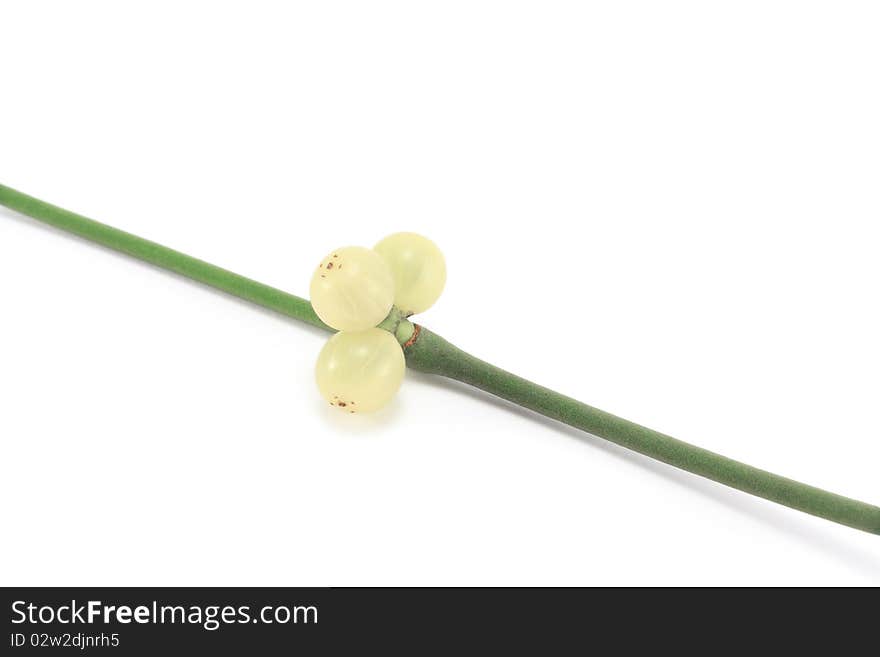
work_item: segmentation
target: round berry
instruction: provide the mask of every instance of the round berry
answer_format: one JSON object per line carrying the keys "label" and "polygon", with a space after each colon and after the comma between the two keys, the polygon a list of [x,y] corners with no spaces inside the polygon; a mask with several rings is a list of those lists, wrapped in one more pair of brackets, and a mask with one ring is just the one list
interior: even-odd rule
{"label": "round berry", "polygon": [[333,328],[342,331],[360,331],[374,327],[385,319],[394,304],[394,281],[391,270],[385,260],[374,251],[363,247],[344,247],[333,251],[324,258],[312,277],[310,288],[311,304],[321,320]]}
{"label": "round berry", "polygon": [[390,235],[379,242],[374,248],[388,264],[393,275],[395,288],[395,296],[394,303],[407,314],[423,312],[433,305],[439,297],[445,285],[446,279],[446,268],[444,256],[438,247],[430,240],[418,234],[409,232],[403,232]]}
{"label": "round berry", "polygon": [[401,346],[389,332],[376,328],[358,332],[340,332],[329,339],[319,354],[315,370],[316,380],[321,394],[331,405],[350,413],[372,412],[384,406],[394,397],[402,382],[405,370],[405,360]]}

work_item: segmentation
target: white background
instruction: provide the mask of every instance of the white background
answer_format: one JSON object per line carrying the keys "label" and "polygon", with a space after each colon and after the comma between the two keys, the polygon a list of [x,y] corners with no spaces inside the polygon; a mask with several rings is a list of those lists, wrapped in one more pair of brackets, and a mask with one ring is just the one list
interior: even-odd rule
{"label": "white background", "polygon": [[[436,3],[0,2],[0,182],[292,292],[305,295],[313,266],[328,250],[344,244],[370,245],[391,231],[414,230],[434,238],[447,255],[449,277],[444,296],[420,321],[470,352],[596,406],[749,463],[872,503],[880,503],[878,244],[880,157],[880,8],[870,2],[452,2]],[[880,584],[880,538],[798,513],[667,467],[460,386],[409,373],[394,407],[374,417],[340,415],[318,397],[311,368],[326,335],[0,209],[0,514],[0,582],[7,584],[303,585]]]}

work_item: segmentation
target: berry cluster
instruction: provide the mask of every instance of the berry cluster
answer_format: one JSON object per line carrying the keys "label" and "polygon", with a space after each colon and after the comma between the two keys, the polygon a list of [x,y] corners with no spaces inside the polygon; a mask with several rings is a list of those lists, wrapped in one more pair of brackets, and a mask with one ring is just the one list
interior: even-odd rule
{"label": "berry cluster", "polygon": [[388,236],[370,249],[359,247],[345,247],[333,251],[324,258],[312,278],[310,287],[311,305],[322,321],[339,332],[330,338],[319,354],[316,366],[316,380],[322,396],[332,405],[351,413],[375,411],[389,402],[401,385],[405,369],[403,350],[394,335],[377,327],[395,307],[403,317],[426,310],[439,298],[446,281],[445,259],[437,246],[426,238],[414,233],[401,232]]}

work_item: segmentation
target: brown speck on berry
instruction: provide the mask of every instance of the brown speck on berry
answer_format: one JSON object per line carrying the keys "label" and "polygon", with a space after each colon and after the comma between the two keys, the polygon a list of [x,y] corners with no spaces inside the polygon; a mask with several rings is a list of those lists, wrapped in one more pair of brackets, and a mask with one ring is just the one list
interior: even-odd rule
{"label": "brown speck on berry", "polygon": [[334,265],[333,262],[329,262],[325,268],[329,270],[332,269]]}

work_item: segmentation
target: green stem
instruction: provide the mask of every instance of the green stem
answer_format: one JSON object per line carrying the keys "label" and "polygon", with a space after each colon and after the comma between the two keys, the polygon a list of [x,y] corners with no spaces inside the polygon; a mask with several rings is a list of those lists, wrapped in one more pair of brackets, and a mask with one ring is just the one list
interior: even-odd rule
{"label": "green stem", "polygon": [[44,223],[77,235],[88,240],[163,268],[317,327],[332,330],[319,319],[308,301],[255,281],[161,245],[44,202],[0,184],[0,204]]}
{"label": "green stem", "polygon": [[[526,408],[663,462],[740,490],[816,516],[880,535],[880,508],[773,474],[711,452],[620,418],[528,381],[469,355],[427,329],[420,327],[413,333],[411,323],[399,318],[390,318],[388,330],[393,325],[405,351],[408,367],[461,381]],[[4,186],[0,185],[0,204],[48,224],[302,321],[329,330],[315,314],[308,301],[254,281],[160,245],[48,204]]]}
{"label": "green stem", "polygon": [[880,508],[807,485],[742,463],[649,429],[528,381],[470,355],[423,327],[419,327],[417,339],[413,345],[405,350],[408,366],[413,369],[461,381],[536,412],[660,461],[740,490],[816,516],[880,535]]}

